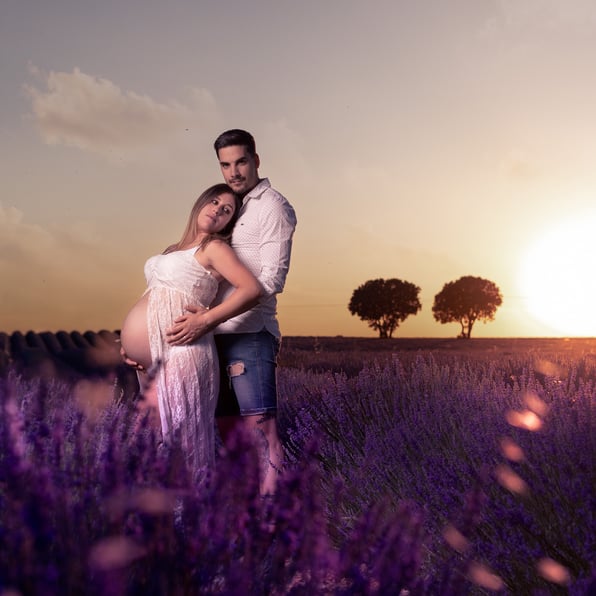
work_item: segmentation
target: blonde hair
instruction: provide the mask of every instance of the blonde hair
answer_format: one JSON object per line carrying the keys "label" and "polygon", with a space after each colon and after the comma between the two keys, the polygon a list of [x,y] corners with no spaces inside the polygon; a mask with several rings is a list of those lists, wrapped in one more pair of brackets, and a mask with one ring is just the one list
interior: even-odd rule
{"label": "blonde hair", "polygon": [[219,239],[229,243],[234,225],[238,217],[241,205],[241,199],[228,185],[221,183],[212,186],[205,190],[196,200],[192,208],[184,231],[181,238],[178,242],[167,247],[163,254],[186,248],[193,242],[197,235],[198,231],[198,225],[197,221],[198,215],[202,208],[214,198],[222,194],[232,194],[235,201],[235,210],[233,216],[225,227],[219,232],[208,235],[201,243],[201,247],[205,246],[214,239]]}

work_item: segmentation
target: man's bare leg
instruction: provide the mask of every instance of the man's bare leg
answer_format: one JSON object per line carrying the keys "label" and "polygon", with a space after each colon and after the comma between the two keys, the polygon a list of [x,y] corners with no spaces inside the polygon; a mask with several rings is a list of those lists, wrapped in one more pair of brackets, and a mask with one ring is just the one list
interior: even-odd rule
{"label": "man's bare leg", "polygon": [[284,462],[284,456],[283,447],[278,435],[276,416],[273,412],[268,414],[251,415],[242,417],[222,417],[217,419],[220,435],[225,444],[232,431],[240,425],[247,430],[254,439],[259,459],[260,476],[259,481],[261,495],[273,495],[276,491],[278,478],[283,468]]}
{"label": "man's bare leg", "polygon": [[284,456],[283,447],[279,438],[278,434],[276,417],[275,413],[269,413],[258,415],[245,417],[245,423],[255,438],[259,455],[260,469],[260,491],[262,495],[273,495],[276,491],[278,479],[283,469],[284,461]]}
{"label": "man's bare leg", "polygon": [[228,439],[233,432],[242,424],[242,417],[238,416],[223,416],[221,417],[217,417],[216,420],[219,433],[224,445],[227,444]]}

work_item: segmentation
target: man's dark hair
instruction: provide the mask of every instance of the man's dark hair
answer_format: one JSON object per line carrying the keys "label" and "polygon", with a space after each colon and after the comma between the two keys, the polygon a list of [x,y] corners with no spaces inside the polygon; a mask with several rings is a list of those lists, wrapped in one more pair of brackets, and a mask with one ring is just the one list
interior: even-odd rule
{"label": "man's dark hair", "polygon": [[250,155],[255,156],[256,154],[256,146],[254,138],[249,132],[239,129],[232,129],[222,133],[214,142],[214,148],[218,156],[221,148],[238,145],[246,147]]}

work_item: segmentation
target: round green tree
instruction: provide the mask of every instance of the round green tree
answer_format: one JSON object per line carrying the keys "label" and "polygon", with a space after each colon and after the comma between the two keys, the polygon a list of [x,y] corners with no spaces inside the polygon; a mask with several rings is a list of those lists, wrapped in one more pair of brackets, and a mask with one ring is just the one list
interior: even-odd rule
{"label": "round green tree", "polygon": [[485,322],[493,320],[497,309],[502,303],[502,297],[499,289],[494,282],[479,277],[469,276],[464,276],[455,281],[446,283],[441,291],[435,297],[432,309],[434,318],[442,324],[454,322],[461,323],[461,332],[459,337],[469,339],[474,323],[479,320]]}
{"label": "round green tree", "polygon": [[379,332],[379,338],[391,338],[396,328],[410,315],[416,314],[421,308],[419,297],[420,288],[409,282],[396,279],[375,279],[366,282],[354,290],[348,308],[352,315],[357,315],[362,320],[367,322],[369,326]]}

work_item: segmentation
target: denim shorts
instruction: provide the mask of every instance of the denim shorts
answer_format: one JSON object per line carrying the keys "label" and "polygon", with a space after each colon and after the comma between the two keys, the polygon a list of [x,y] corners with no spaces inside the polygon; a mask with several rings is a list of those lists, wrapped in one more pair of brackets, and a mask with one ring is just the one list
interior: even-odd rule
{"label": "denim shorts", "polygon": [[214,335],[219,358],[220,370],[220,390],[215,417],[256,415],[266,413],[275,413],[277,409],[277,388],[276,373],[280,342],[278,338],[265,330],[257,333],[220,334]]}

